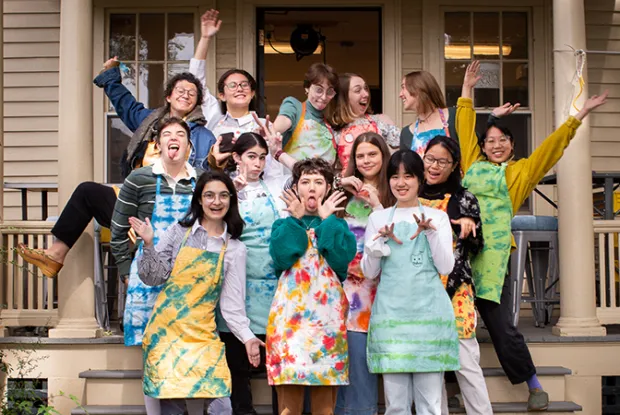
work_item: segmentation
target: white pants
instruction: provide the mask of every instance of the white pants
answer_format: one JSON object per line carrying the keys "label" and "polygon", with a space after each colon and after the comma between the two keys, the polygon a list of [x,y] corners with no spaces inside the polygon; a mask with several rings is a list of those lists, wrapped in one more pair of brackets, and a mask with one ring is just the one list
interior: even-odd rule
{"label": "white pants", "polygon": [[443,372],[433,372],[431,373],[407,373],[383,374],[384,392],[386,404],[386,410],[385,415],[411,415],[411,411],[412,403],[415,402],[416,415],[440,415],[443,384]]}
{"label": "white pants", "polygon": [[[486,415],[493,415],[491,403],[482,370],[479,363],[480,357],[480,349],[475,337],[470,339],[459,339],[459,354],[461,369],[455,372],[464,402],[465,409],[467,414]],[[449,413],[445,384],[443,388],[442,405],[442,415],[448,415]]]}

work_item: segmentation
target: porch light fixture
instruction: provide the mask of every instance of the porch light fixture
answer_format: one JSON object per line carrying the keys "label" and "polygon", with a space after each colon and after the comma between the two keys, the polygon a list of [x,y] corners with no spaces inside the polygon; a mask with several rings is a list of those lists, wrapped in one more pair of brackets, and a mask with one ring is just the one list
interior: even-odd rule
{"label": "porch light fixture", "polygon": [[[448,44],[444,46],[444,55],[446,59],[471,59],[471,46],[464,44]],[[499,56],[500,49],[499,45],[491,45],[475,44],[473,48],[474,50],[474,55]],[[512,50],[510,45],[502,45],[502,56],[509,56]]]}
{"label": "porch light fixture", "polygon": [[[283,42],[273,41],[270,43],[266,42],[264,46],[264,54],[290,54],[294,55],[295,54],[289,42]],[[323,49],[321,43],[313,53],[314,54],[320,55]]]}

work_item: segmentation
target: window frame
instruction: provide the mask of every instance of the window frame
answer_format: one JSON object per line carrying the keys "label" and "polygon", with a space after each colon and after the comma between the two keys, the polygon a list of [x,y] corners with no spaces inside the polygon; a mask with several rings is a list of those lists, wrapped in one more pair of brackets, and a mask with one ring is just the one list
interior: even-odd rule
{"label": "window frame", "polygon": [[[168,14],[193,14],[194,52],[200,36],[200,20],[201,10],[197,7],[179,7],[149,8],[141,7],[139,8],[115,8],[105,9],[104,13],[104,27],[103,50],[104,62],[110,58],[109,54],[110,40],[110,16],[116,14],[136,14],[136,40],[138,37],[140,28],[139,19],[139,14],[164,14],[164,36],[166,36],[168,31]],[[110,102],[106,95],[103,93],[104,98],[103,103],[103,153],[103,182],[109,182],[109,139],[110,135],[109,120],[114,117],[118,118],[116,111],[110,109]],[[163,61],[150,59],[146,60],[139,60],[139,48],[136,47],[134,59],[131,63],[136,65],[136,99],[139,99],[140,91],[138,86],[139,82],[139,77],[138,64],[159,64],[163,65],[164,77],[166,83],[168,79],[168,65],[187,63],[189,66],[189,61],[177,61],[168,59],[167,39],[164,37],[163,41],[166,48]]]}

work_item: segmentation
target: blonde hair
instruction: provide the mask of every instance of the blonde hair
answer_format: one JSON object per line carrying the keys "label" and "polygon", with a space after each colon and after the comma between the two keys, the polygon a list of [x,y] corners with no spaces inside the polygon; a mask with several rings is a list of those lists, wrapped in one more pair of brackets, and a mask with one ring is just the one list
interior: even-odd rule
{"label": "blonde hair", "polygon": [[404,83],[407,90],[413,96],[417,97],[418,107],[415,111],[419,114],[423,114],[438,108],[446,108],[446,104],[444,96],[438,83],[434,76],[430,73],[426,71],[413,71],[404,76]]}
{"label": "blonde hair", "polygon": [[[352,78],[357,77],[363,80],[363,77],[354,73],[346,73],[339,76],[339,93],[336,98],[336,106],[329,109],[331,110],[326,113],[326,118],[331,125],[338,129],[341,128],[354,121],[358,118],[353,112],[349,100],[349,92],[351,80]],[[365,113],[372,113],[370,105]]]}

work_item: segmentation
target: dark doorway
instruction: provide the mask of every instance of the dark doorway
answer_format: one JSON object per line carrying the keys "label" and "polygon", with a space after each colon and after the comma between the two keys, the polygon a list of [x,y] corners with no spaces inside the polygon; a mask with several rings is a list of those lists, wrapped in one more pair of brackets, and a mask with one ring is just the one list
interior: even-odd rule
{"label": "dark doorway", "polygon": [[[321,62],[329,64],[339,73],[355,72],[365,79],[371,90],[371,104],[375,113],[382,113],[382,45],[381,8],[257,8],[257,66],[256,71],[260,101],[260,114],[269,114],[272,120],[276,118],[281,101],[288,96],[296,97],[301,101],[305,100],[303,85],[304,74],[312,63]],[[298,60],[290,45],[291,33],[300,26],[310,27],[320,35],[322,40],[315,52]]]}

